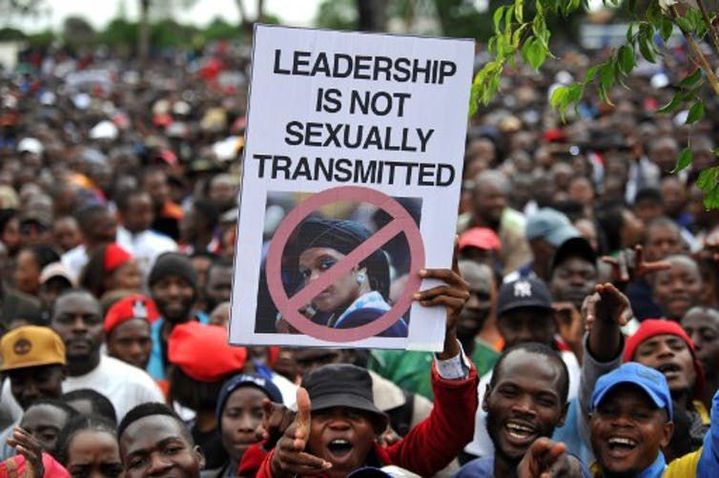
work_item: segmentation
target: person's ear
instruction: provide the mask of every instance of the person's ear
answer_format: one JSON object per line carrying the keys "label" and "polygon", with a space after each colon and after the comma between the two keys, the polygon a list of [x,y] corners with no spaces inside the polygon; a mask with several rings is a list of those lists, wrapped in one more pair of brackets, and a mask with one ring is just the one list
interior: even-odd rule
{"label": "person's ear", "polygon": [[569,407],[569,402],[565,402],[562,406],[561,414],[559,420],[556,425],[556,427],[560,427],[564,425]]}
{"label": "person's ear", "polygon": [[358,268],[355,274],[355,278],[357,282],[357,283],[360,287],[364,285],[367,281],[368,279],[367,275],[366,268]]}
{"label": "person's ear", "polygon": [[200,446],[196,444],[193,448],[193,453],[198,461],[199,467],[202,471],[205,467],[206,462],[204,454]]}
{"label": "person's ear", "polygon": [[488,403],[492,389],[491,385],[487,385],[482,402],[482,409],[484,412],[488,412]]}
{"label": "person's ear", "polygon": [[662,435],[660,444],[662,448],[666,448],[669,444],[673,435],[674,429],[674,422],[665,422],[662,427]]}

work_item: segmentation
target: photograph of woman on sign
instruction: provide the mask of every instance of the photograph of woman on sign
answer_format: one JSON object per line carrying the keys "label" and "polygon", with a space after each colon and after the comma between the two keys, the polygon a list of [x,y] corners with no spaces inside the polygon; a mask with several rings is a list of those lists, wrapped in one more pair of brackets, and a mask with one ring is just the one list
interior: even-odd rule
{"label": "photograph of woman on sign", "polygon": [[[315,296],[302,312],[315,323],[333,328],[344,329],[362,326],[379,318],[392,308],[389,302],[390,288],[390,265],[387,254],[384,250],[378,249],[353,268],[350,272],[334,281],[328,288]],[[295,232],[287,265],[299,283],[295,291],[296,293],[333,266],[370,237],[370,231],[359,222],[348,220],[309,218],[302,223]],[[400,319],[378,336],[385,337],[406,337],[408,330],[407,324],[404,319]],[[284,328],[287,324],[281,319],[278,324],[278,329]]]}

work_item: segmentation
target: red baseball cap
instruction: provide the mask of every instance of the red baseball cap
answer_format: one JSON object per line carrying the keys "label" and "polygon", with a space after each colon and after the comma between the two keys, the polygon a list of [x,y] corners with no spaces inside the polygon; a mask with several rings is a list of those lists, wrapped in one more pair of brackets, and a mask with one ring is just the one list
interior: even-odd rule
{"label": "red baseball cap", "polygon": [[673,335],[678,337],[686,343],[691,353],[696,374],[696,380],[694,391],[696,397],[700,397],[705,383],[705,379],[703,369],[700,363],[696,358],[696,353],[695,346],[692,340],[678,323],[670,320],[660,319],[645,319],[635,333],[627,339],[624,352],[623,361],[628,362],[633,361],[638,347],[645,341],[653,337],[660,335]]}
{"label": "red baseball cap", "polygon": [[458,243],[460,251],[467,247],[473,247],[485,250],[492,250],[501,251],[501,242],[498,235],[491,228],[479,227],[469,229],[460,235]]}
{"label": "red baseball cap", "polygon": [[134,294],[123,298],[113,304],[106,314],[103,328],[106,334],[110,332],[119,325],[129,320],[138,318],[146,320],[150,323],[155,322],[159,317],[159,313],[153,300],[146,296],[138,294]]}
{"label": "red baseball cap", "polygon": [[247,358],[247,350],[243,347],[236,347],[229,345],[229,338],[226,330],[223,326],[205,325],[195,321],[186,323],[175,326],[168,340],[168,358],[169,362],[178,366],[188,377],[201,382],[214,382],[225,379],[228,375],[242,371]]}

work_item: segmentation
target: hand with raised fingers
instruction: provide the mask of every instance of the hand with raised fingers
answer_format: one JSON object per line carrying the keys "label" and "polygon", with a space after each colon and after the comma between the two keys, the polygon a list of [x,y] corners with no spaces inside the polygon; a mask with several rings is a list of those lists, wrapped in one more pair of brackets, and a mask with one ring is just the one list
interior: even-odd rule
{"label": "hand with raised fingers", "polygon": [[612,282],[619,287],[623,287],[634,280],[645,277],[650,274],[659,271],[668,269],[671,266],[665,261],[644,261],[644,255],[642,245],[638,245],[631,249],[627,249],[620,251],[617,257],[604,256],[600,259],[611,266],[612,270]]}
{"label": "hand with raised fingers", "polygon": [[292,421],[285,430],[283,435],[277,442],[271,464],[273,476],[279,477],[308,476],[317,475],[325,472],[332,467],[331,463],[304,451],[309,440],[311,428],[310,400],[307,391],[301,387],[297,390],[297,412]]}
{"label": "hand with raised fingers", "polygon": [[15,427],[11,436],[7,441],[8,445],[14,448],[18,454],[23,456],[26,459],[24,472],[21,474],[15,474],[19,478],[42,478],[44,475],[44,467],[42,457],[42,446],[29,432],[19,427]]}

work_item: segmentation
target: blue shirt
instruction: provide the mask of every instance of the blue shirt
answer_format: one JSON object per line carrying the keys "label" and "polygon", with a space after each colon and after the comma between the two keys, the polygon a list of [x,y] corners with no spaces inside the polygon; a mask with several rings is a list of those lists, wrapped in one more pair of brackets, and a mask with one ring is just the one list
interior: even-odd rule
{"label": "blue shirt", "polygon": [[570,399],[564,425],[555,429],[552,440],[564,442],[567,447],[567,453],[576,456],[584,463],[592,463],[595,461],[593,451],[589,445],[585,441],[580,433],[579,416],[582,413],[578,398]]}
{"label": "blue shirt", "polygon": [[702,451],[699,461],[696,474],[697,478],[714,478],[719,476],[719,420],[716,419],[719,415],[719,392],[716,392],[713,398],[712,403],[711,417],[712,419],[709,432],[705,436]]}
{"label": "blue shirt", "polygon": [[[635,475],[633,478],[660,478],[663,476],[666,469],[666,462],[663,453],[659,451],[657,458],[651,465]],[[601,471],[596,463],[591,466],[595,476],[596,477],[602,476]]]}
{"label": "blue shirt", "polygon": [[[488,457],[478,458],[467,463],[458,470],[451,478],[494,478],[494,456]],[[591,476],[584,463],[580,462],[582,475],[583,478],[590,478]]]}
{"label": "blue shirt", "polygon": [[660,478],[664,473],[666,466],[666,462],[663,453],[659,452],[658,456],[652,465],[645,469],[635,476],[635,478]]}
{"label": "blue shirt", "polygon": [[[164,322],[164,318],[161,317],[151,325],[152,348],[147,368],[147,372],[156,380],[164,380],[166,377],[166,373],[163,355],[163,348],[161,335]],[[195,314],[196,320],[203,324],[207,324],[209,319],[207,315],[203,312],[199,312]]]}
{"label": "blue shirt", "polygon": [[478,458],[471,461],[462,466],[451,478],[493,478],[494,474],[494,456],[489,457]]}

